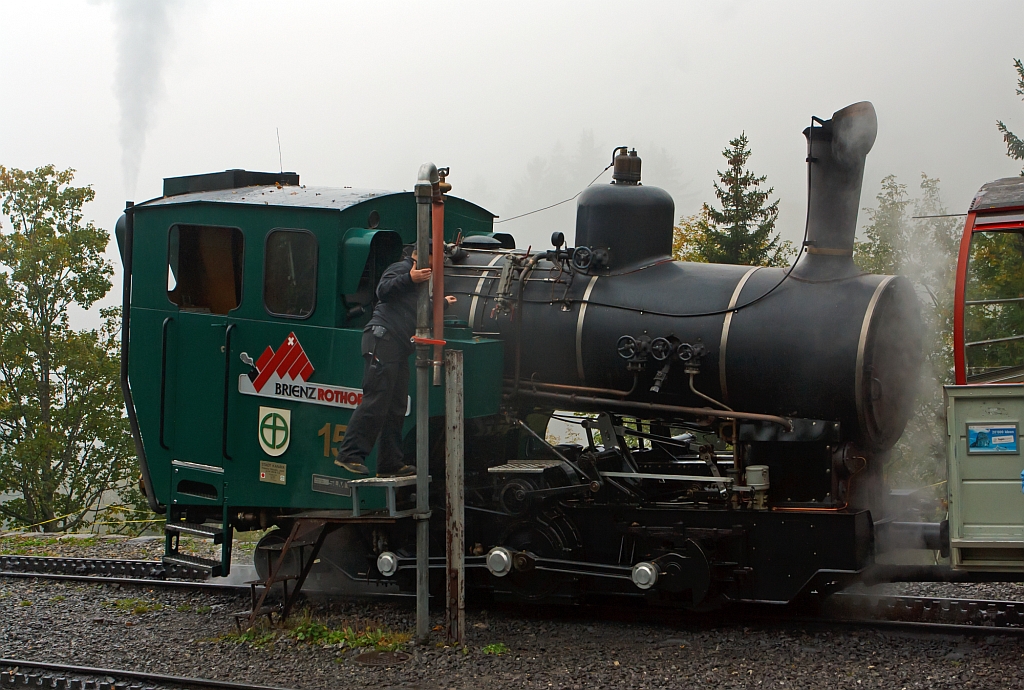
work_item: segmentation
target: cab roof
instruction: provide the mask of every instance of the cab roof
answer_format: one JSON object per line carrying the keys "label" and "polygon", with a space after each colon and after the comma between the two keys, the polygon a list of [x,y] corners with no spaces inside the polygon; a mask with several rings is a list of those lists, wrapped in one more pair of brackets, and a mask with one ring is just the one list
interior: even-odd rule
{"label": "cab roof", "polygon": [[143,203],[137,206],[161,206],[202,202],[262,205],[343,210],[369,200],[380,197],[404,193],[398,191],[328,187],[315,187],[284,185],[279,186],[273,184],[194,192],[161,197]]}
{"label": "cab roof", "polygon": [[973,212],[999,209],[1024,207],[1024,177],[1018,176],[1007,178],[998,179],[985,184],[974,197],[969,210]]}

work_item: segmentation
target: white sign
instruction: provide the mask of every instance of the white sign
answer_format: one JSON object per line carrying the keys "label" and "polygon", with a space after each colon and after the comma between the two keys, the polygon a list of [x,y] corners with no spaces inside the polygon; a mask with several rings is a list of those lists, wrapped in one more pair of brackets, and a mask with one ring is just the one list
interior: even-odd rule
{"label": "white sign", "polygon": [[283,454],[289,447],[291,435],[290,430],[290,410],[260,406],[259,411],[259,419],[257,431],[260,446],[267,455],[277,457]]}

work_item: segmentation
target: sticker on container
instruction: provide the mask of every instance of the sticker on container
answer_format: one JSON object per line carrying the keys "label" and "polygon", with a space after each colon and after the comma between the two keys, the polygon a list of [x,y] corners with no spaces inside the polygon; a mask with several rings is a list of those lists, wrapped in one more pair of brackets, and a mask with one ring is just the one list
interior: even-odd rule
{"label": "sticker on container", "polygon": [[286,464],[267,461],[260,461],[260,481],[281,485],[286,485],[286,471],[287,467]]}
{"label": "sticker on container", "polygon": [[1019,454],[1018,439],[1018,429],[1016,424],[1000,423],[1002,424],[967,424],[968,454]]}

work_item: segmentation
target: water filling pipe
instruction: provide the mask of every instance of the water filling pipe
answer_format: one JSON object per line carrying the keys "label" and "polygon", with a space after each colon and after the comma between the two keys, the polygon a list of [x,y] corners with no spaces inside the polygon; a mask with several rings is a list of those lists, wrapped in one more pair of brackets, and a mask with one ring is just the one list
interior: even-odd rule
{"label": "water filling pipe", "polygon": [[[432,214],[432,261],[431,259],[433,298],[433,339],[444,340],[444,313],[445,309],[444,276],[444,194],[451,189],[451,185],[445,181],[449,168],[442,168],[437,171],[439,179],[435,186],[431,204]],[[435,344],[433,352],[433,386],[441,386],[441,369],[443,361],[443,345]]]}
{"label": "water filling pipe", "polygon": [[[429,397],[431,354],[430,345],[423,341],[430,340],[431,320],[429,286],[427,282],[418,284],[416,343],[416,509],[413,517],[416,522],[416,640],[420,645],[428,642],[430,629],[429,606]],[[438,192],[439,176],[434,163],[425,163],[420,168],[414,192],[417,212],[417,257],[429,257],[430,251],[433,198]]]}

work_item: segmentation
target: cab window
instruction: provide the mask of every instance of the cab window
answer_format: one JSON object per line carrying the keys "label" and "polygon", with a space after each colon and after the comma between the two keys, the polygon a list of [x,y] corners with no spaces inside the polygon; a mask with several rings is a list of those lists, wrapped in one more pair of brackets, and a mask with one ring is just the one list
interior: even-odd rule
{"label": "cab window", "polygon": [[971,382],[1007,380],[1006,376],[1015,377],[1024,366],[1024,236],[1021,232],[1010,230],[976,232],[972,234],[965,295],[964,325],[967,377]]}
{"label": "cab window", "polygon": [[275,229],[268,234],[265,249],[264,278],[264,304],[269,314],[291,318],[308,318],[314,311],[317,285],[317,269],[318,247],[316,236],[306,230]]}
{"label": "cab window", "polygon": [[175,225],[170,228],[168,246],[168,276],[167,293],[168,299],[182,310],[204,313],[225,314],[239,306],[241,295],[244,240],[241,231],[236,228],[211,226]]}

